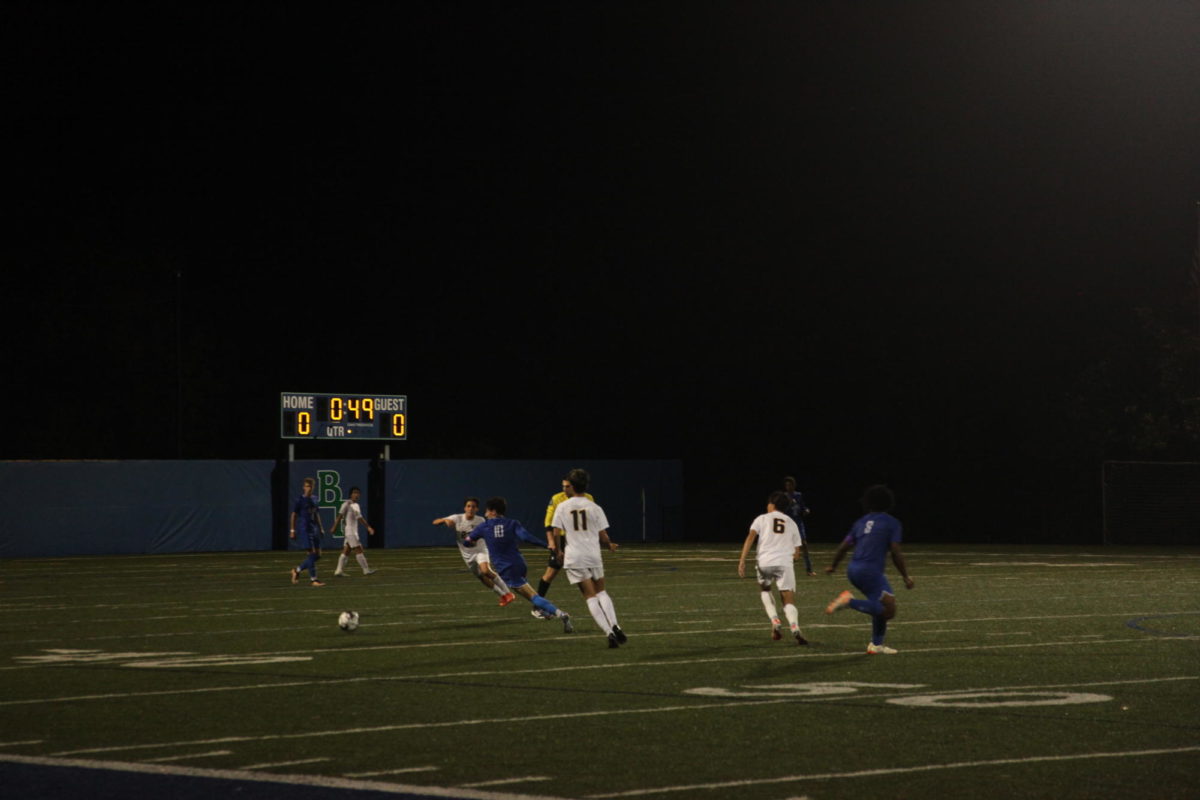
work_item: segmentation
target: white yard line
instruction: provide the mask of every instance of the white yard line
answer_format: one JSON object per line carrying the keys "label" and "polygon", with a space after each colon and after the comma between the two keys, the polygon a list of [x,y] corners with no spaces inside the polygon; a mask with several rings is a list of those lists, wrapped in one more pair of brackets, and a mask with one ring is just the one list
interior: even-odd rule
{"label": "white yard line", "polygon": [[438,771],[440,768],[436,766],[423,766],[417,767],[400,768],[387,770],[354,773],[346,773],[343,777],[352,778],[360,778],[409,773]]}
{"label": "white yard line", "polygon": [[202,753],[196,753],[149,759],[144,759],[144,763],[165,763],[173,761],[185,760],[189,759],[230,755],[234,751],[226,750],[215,750]]}
{"label": "white yard line", "polygon": [[1041,756],[933,764],[910,767],[873,769],[849,772],[794,775],[767,778],[646,788],[610,793],[593,794],[585,796],[594,799],[629,797],[678,792],[686,792],[806,781],[885,776],[968,768],[1020,765],[1048,762],[1060,762],[1092,759],[1142,757],[1161,755],[1173,755],[1200,751],[1200,746],[1132,751],[1081,753],[1067,755]]}
{"label": "white yard line", "polygon": [[66,759],[0,754],[0,763],[15,763],[54,767],[68,767],[94,769],[119,772],[256,782],[308,787],[370,791],[392,794],[402,794],[472,800],[566,800],[562,798],[467,789],[460,787],[447,788],[432,786],[409,785],[316,775],[291,775],[242,770],[228,770],[151,764],[132,762],[116,762],[82,759]]}
{"label": "white yard line", "polygon": [[478,788],[530,782],[539,782],[553,779],[549,776],[524,776],[505,779],[501,779],[478,782],[459,784],[462,788]]}
{"label": "white yard line", "polygon": [[246,765],[238,769],[243,770],[252,770],[269,769],[283,767],[325,762],[331,760],[329,757],[318,757],[308,759]]}

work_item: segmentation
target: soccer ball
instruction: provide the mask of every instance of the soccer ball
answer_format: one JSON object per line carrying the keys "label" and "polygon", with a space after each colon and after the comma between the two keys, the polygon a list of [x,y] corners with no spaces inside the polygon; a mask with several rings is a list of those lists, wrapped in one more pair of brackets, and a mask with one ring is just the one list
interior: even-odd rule
{"label": "soccer ball", "polygon": [[338,626],[344,631],[351,632],[357,629],[359,625],[359,614],[354,611],[343,611],[338,618]]}

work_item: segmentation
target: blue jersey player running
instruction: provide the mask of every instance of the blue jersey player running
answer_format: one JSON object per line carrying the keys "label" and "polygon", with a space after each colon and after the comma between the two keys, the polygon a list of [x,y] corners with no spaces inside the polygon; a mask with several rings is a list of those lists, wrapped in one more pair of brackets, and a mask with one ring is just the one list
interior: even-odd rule
{"label": "blue jersey player running", "polygon": [[825,568],[825,573],[832,574],[845,553],[852,549],[854,553],[847,567],[847,579],[866,596],[865,600],[855,599],[850,591],[843,591],[826,607],[826,613],[831,614],[846,606],[872,616],[872,637],[867,654],[896,654],[896,650],[884,645],[888,620],[895,616],[897,607],[894,593],[884,573],[886,559],[889,553],[907,588],[912,589],[915,581],[910,577],[900,546],[902,527],[899,521],[889,513],[894,503],[894,495],[886,486],[876,485],[865,490],[862,500],[865,515],[855,522],[848,534],[835,552],[831,565]]}
{"label": "blue jersey player running", "polygon": [[519,548],[518,539],[538,545],[544,549],[550,549],[548,543],[528,532],[518,520],[505,517],[507,506],[504,497],[491,497],[485,504],[485,521],[465,536],[462,541],[468,546],[481,539],[485,540],[493,567],[512,591],[530,600],[532,605],[548,617],[556,617],[562,620],[565,633],[573,633],[574,629],[569,615],[535,593],[526,578],[527,566]]}

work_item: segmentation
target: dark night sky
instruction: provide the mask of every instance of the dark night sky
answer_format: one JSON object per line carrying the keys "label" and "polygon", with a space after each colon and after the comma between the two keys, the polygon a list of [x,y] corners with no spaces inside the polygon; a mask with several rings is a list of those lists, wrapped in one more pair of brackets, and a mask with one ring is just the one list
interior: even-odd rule
{"label": "dark night sky", "polygon": [[333,5],[307,12],[287,4],[95,7],[72,3],[0,4],[11,196],[19,202],[4,243],[6,458],[276,458],[280,390],[407,393],[412,429],[399,457],[684,458],[690,506],[726,505],[739,533],[783,472],[798,473],[834,528],[864,483],[887,479],[908,501],[900,510],[945,533],[948,517],[980,504],[1053,505],[1061,487],[1095,484],[1098,461],[1032,467],[1031,454],[1072,450],[1060,413],[1085,369],[1128,338],[1138,305],[1173,309],[1187,292],[1200,186],[1200,6],[1193,2],[912,2]]}

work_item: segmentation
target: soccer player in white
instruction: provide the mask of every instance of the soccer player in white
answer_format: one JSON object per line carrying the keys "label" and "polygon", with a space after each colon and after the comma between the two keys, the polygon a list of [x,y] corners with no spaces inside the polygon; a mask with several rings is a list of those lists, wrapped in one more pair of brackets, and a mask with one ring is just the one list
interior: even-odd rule
{"label": "soccer player in white", "polygon": [[756,577],[761,593],[762,603],[772,624],[772,640],[782,639],[781,623],[771,591],[772,583],[778,589],[783,603],[783,610],[789,624],[791,632],[798,645],[808,645],[807,640],[802,635],[798,625],[798,613],[794,603],[795,579],[794,562],[800,558],[805,547],[795,521],[784,512],[789,501],[785,492],[777,491],[768,498],[767,513],[758,516],[752,524],[743,546],[738,564],[738,577],[745,577],[746,560],[751,547],[757,538],[756,561]]}
{"label": "soccer player in white", "polygon": [[566,534],[563,567],[571,584],[579,587],[592,617],[607,636],[609,648],[615,648],[627,641],[627,636],[619,626],[612,600],[606,591],[601,548],[602,544],[612,551],[616,551],[619,546],[608,537],[609,523],[602,508],[585,495],[591,477],[584,469],[573,469],[568,475],[564,490],[570,497],[555,508],[553,523],[556,537]]}
{"label": "soccer player in white", "polygon": [[344,501],[333,523],[332,531],[336,531],[338,524],[344,520],[344,543],[335,572],[335,576],[345,576],[344,568],[349,554],[353,553],[364,575],[374,574],[374,570],[370,568],[364,553],[364,549],[359,537],[359,525],[360,521],[367,526],[368,533],[373,534],[374,530],[362,515],[359,503],[361,492],[358,487],[351,487],[349,498]]}
{"label": "soccer player in white", "polygon": [[506,606],[514,600],[515,596],[502,578],[491,568],[489,552],[485,541],[481,539],[469,544],[464,542],[464,537],[484,522],[484,517],[478,515],[479,501],[474,497],[468,497],[464,502],[464,512],[433,520],[434,525],[442,524],[455,530],[458,548],[469,571],[477,577],[483,585],[495,592],[499,597],[499,606]]}

